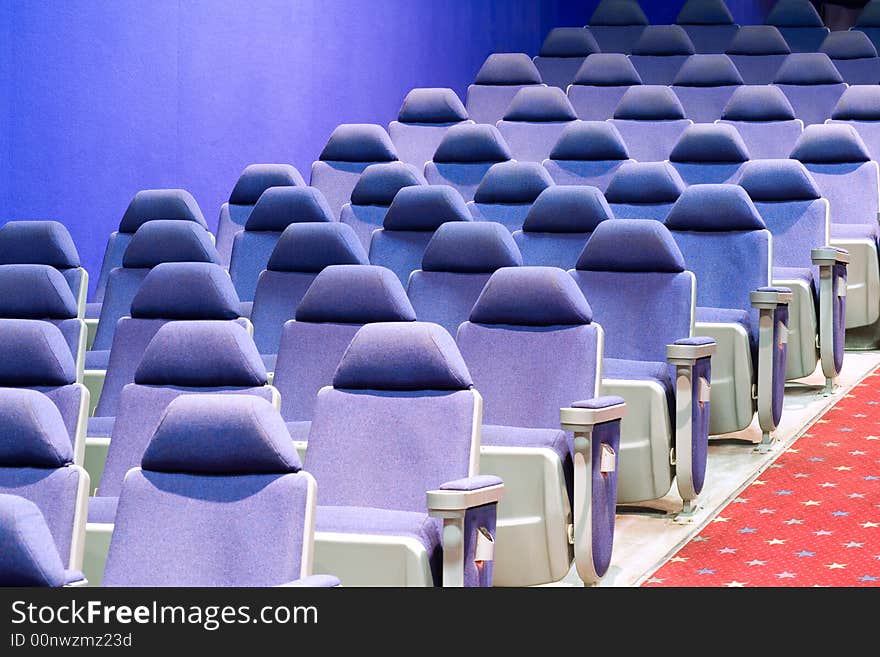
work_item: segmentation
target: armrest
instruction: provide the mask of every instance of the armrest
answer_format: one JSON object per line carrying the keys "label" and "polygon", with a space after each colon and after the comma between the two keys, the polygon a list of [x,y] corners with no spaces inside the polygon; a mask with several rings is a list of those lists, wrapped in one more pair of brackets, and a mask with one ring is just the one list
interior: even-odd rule
{"label": "armrest", "polygon": [[427,503],[429,515],[442,518],[447,511],[461,511],[491,503],[497,503],[502,498],[504,487],[501,478],[493,475],[482,475],[460,479],[442,484],[439,490],[427,491]]}
{"label": "armrest", "polygon": [[772,441],[772,433],[778,424],[781,417],[785,380],[788,334],[788,305],[793,296],[790,288],[778,287],[763,287],[750,293],[751,305],[759,311],[757,381],[757,405],[759,424],[762,431],[762,439],[759,451],[768,452]]}
{"label": "armrest", "polygon": [[811,258],[814,265],[820,266],[832,266],[836,264],[848,264],[850,260],[849,252],[847,250],[831,246],[824,246],[826,247],[815,248],[811,250]]}
{"label": "armrest", "polygon": [[850,261],[849,252],[844,249],[828,246],[811,250],[812,263],[819,267],[819,348],[822,370],[826,379],[825,394],[831,394],[835,379],[842,368],[845,342],[845,327],[847,284],[847,266]]}
{"label": "armrest", "polygon": [[750,293],[750,300],[753,307],[760,309],[774,309],[776,306],[790,303],[792,299],[792,293],[791,288],[766,286],[768,287],[762,287]]}
{"label": "armrest", "polygon": [[340,582],[338,578],[330,575],[322,575],[313,575],[295,580],[284,584],[278,585],[278,587],[302,587],[323,588],[336,587],[340,586]]}
{"label": "armrest", "polygon": [[710,357],[715,353],[716,343],[713,338],[701,336],[696,336],[689,338],[682,339],[675,341],[672,345],[667,345],[666,352],[667,359],[670,364],[677,365],[693,365],[695,361],[701,358]]}
{"label": "armrest", "polygon": [[560,422],[563,430],[578,433],[587,431],[593,426],[602,423],[620,419],[624,416],[626,405],[624,399],[618,396],[604,396],[575,402],[570,407],[560,408]]}

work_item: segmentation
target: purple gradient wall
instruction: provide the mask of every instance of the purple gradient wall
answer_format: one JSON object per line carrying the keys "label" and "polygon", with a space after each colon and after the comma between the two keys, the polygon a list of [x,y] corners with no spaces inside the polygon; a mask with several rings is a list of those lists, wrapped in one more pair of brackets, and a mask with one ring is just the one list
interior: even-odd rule
{"label": "purple gradient wall", "polygon": [[[94,285],[108,234],[114,230],[131,196],[140,188],[181,186],[193,192],[213,229],[220,208],[245,164],[256,162],[292,162],[308,178],[309,166],[338,122],[387,122],[395,118],[405,92],[415,86],[452,86],[461,96],[487,54],[494,51],[523,51],[535,54],[545,33],[556,25],[584,25],[598,0],[69,0],[43,3],[0,0],[0,222],[15,218],[54,218],[68,225]],[[762,1],[731,0],[729,4],[740,22],[755,22],[763,14]],[[642,2],[653,22],[669,22],[682,2]]]}

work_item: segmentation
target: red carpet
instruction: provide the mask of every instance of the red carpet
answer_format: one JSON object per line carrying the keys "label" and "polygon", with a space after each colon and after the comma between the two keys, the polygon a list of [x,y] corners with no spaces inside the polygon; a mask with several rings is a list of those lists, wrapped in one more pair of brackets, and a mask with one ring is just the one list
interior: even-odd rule
{"label": "red carpet", "polygon": [[645,582],[644,586],[775,586],[880,586],[880,374],[876,370],[834,406],[698,534]]}

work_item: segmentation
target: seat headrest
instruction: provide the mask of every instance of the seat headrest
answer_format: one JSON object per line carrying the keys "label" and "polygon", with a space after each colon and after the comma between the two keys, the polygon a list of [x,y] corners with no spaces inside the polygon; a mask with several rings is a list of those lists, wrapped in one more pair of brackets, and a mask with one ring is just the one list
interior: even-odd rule
{"label": "seat headrest", "polygon": [[665,226],[671,230],[705,232],[721,232],[761,230],[766,228],[763,220],[745,190],[738,185],[722,184],[697,184],[689,187],[684,191],[667,216]]}
{"label": "seat headrest", "polygon": [[240,301],[228,273],[219,265],[211,263],[180,262],[176,263],[161,263],[149,271],[131,302],[131,317],[147,319],[196,320],[231,320],[240,317]]}
{"label": "seat headrest", "polygon": [[472,217],[464,200],[456,189],[447,185],[423,185],[402,188],[396,195],[383,220],[383,230],[418,231],[431,232],[444,223],[451,221],[471,221]]}
{"label": "seat headrest", "polygon": [[767,16],[765,24],[780,27],[826,27],[812,3],[807,0],[778,0]]}
{"label": "seat headrest", "polygon": [[807,126],[795,144],[790,157],[803,163],[820,164],[860,163],[870,161],[871,157],[863,140],[854,128],[847,124],[818,124]]}
{"label": "seat headrest", "polygon": [[500,162],[512,159],[509,147],[495,126],[486,124],[462,124],[449,127],[434,153],[432,160],[437,163],[473,163]]}
{"label": "seat headrest", "polygon": [[502,267],[522,265],[522,256],[510,233],[503,225],[493,222],[449,222],[438,227],[426,248],[422,260],[422,270],[427,271],[463,273],[490,273]]}
{"label": "seat headrest", "polygon": [[565,127],[550,153],[549,160],[596,161],[612,161],[629,159],[629,153],[620,133],[613,124],[605,121],[576,121]]}
{"label": "seat headrest", "polygon": [[359,329],[346,351],[334,375],[333,386],[338,389],[397,391],[431,390],[444,391],[467,390],[473,386],[472,378],[452,336],[439,325],[425,322],[368,323]]}
{"label": "seat headrest", "polygon": [[676,170],[666,162],[641,163],[637,162],[628,162],[623,164],[612,178],[604,195],[609,203],[639,204],[659,204],[675,202],[685,189],[685,184]]}
{"label": "seat headrest", "polygon": [[43,587],[62,587],[66,582],[65,570],[54,539],[42,513],[35,503],[22,497],[14,495],[0,494],[0,534],[2,538],[0,554],[0,579],[4,586]]}
{"label": "seat headrest", "polygon": [[671,56],[692,55],[696,52],[694,46],[684,29],[678,25],[649,25],[644,30],[633,47],[632,54],[639,56]]}
{"label": "seat headrest", "polygon": [[300,459],[280,412],[267,400],[251,395],[205,395],[180,395],[169,404],[142,457],[142,468],[147,471],[219,475],[257,475],[295,473],[302,469]]}
{"label": "seat headrest", "polygon": [[45,321],[25,319],[5,319],[0,319],[0,387],[22,387],[59,386],[71,384],[76,381],[76,366],[68,344],[58,327]]}
{"label": "seat headrest", "polygon": [[614,218],[613,213],[604,196],[598,188],[587,186],[555,185],[546,189],[539,195],[530,209],[523,223],[523,231],[528,232],[559,233],[588,233],[593,231],[599,223]]}
{"label": "seat headrest", "polygon": [[489,55],[477,73],[474,84],[500,86],[542,84],[541,75],[529,56],[523,53],[494,53]]}
{"label": "seat headrest", "polygon": [[854,27],[880,27],[880,3],[874,2],[869,2],[861,12],[857,18]]}
{"label": "seat headrest", "polygon": [[72,238],[64,225],[55,221],[10,221],[0,228],[0,264],[41,264],[63,269],[80,267],[80,259]]}
{"label": "seat headrest", "polygon": [[38,391],[27,389],[1,388],[0,393],[0,467],[60,468],[73,462],[73,454],[71,440],[59,410],[50,398]]}
{"label": "seat headrest", "polygon": [[791,54],[791,50],[777,27],[769,25],[744,25],[738,31],[725,51],[726,55],[745,55],[758,56]]}
{"label": "seat headrest", "polygon": [[471,310],[469,321],[480,324],[525,326],[569,326],[589,324],[592,320],[592,310],[577,284],[564,270],[558,268],[528,266],[501,269],[493,273]]}
{"label": "seat headrest", "polygon": [[503,117],[504,121],[547,122],[554,122],[573,121],[577,119],[577,115],[573,107],[562,89],[554,86],[548,87],[525,87],[519,90],[507,108]]}
{"label": "seat headrest", "polygon": [[270,232],[281,232],[292,223],[336,221],[334,214],[321,191],[314,187],[302,186],[280,186],[268,188],[258,199],[245,224],[245,230],[249,232],[265,231]]}
{"label": "seat headrest", "polygon": [[675,23],[681,25],[734,25],[734,18],[723,0],[688,0],[678,13]]}
{"label": "seat headrest", "polygon": [[126,233],[135,233],[141,225],[152,220],[179,220],[197,223],[207,230],[207,225],[202,213],[196,201],[188,191],[181,189],[152,189],[138,191],[129,204],[119,224],[119,232]]}
{"label": "seat headrest", "polygon": [[411,164],[400,162],[389,162],[370,165],[363,171],[351,193],[351,204],[356,205],[366,205],[389,206],[400,189],[411,186],[428,185],[421,172]]}
{"label": "seat headrest", "polygon": [[631,86],[623,95],[614,112],[614,118],[621,120],[680,120],[686,118],[684,109],[678,98],[670,87],[655,85]]}
{"label": "seat headrest", "polygon": [[244,327],[234,322],[197,320],[193,321],[174,321],[164,324],[152,338],[146,348],[135,373],[134,382],[143,385],[198,387],[254,387],[267,385],[267,374],[263,361],[252,339]]}
{"label": "seat headrest", "polygon": [[385,162],[398,160],[396,150],[387,132],[381,126],[373,124],[341,124],[334,129],[319,157],[320,161],[363,162]]}
{"label": "seat headrest", "polygon": [[727,55],[719,54],[696,54],[691,56],[686,60],[672,82],[674,86],[695,87],[732,86],[744,84],[740,73]]}
{"label": "seat headrest", "polygon": [[877,57],[877,50],[866,34],[860,31],[832,31],[825,39],[820,47],[820,52],[824,53],[834,60],[847,60]]}
{"label": "seat headrest", "polygon": [[642,84],[642,79],[628,57],[619,53],[598,53],[588,56],[577,72],[573,81],[574,85],[597,86],[629,86]]}
{"label": "seat headrest", "polygon": [[276,243],[266,268],[272,271],[313,273],[319,272],[327,266],[337,264],[369,264],[368,258],[363,246],[351,226],[337,222],[313,223],[292,224],[285,229]]}
{"label": "seat headrest", "polygon": [[636,0],[611,1],[605,0],[599,4],[590,19],[589,24],[599,26],[649,25],[649,21]]}
{"label": "seat headrest", "polygon": [[815,85],[840,84],[844,82],[842,77],[830,58],[825,53],[793,53],[787,58],[780,68],[774,80],[774,84],[781,85]]}
{"label": "seat headrest", "polygon": [[315,323],[364,324],[377,322],[416,321],[416,314],[398,277],[385,267],[370,265],[332,265],[320,272],[310,286],[296,310],[296,321]]}
{"label": "seat headrest", "polygon": [[754,202],[776,202],[807,201],[821,198],[821,194],[812,176],[799,161],[791,159],[768,159],[751,161],[744,166],[738,184],[743,187]]}
{"label": "seat headrest", "polygon": [[554,181],[545,168],[539,162],[524,162],[510,161],[495,164],[490,167],[482,179],[474,194],[474,202],[482,204],[532,204],[539,194],[547,188],[554,185]]}
{"label": "seat headrest", "polygon": [[557,57],[561,58],[574,57],[583,57],[600,51],[600,47],[591,33],[586,29],[579,27],[561,27],[552,29],[542,44],[539,56],[544,57]]}
{"label": "seat headrest", "polygon": [[621,219],[600,224],[593,233],[584,248],[576,265],[576,269],[586,271],[678,273],[685,271],[685,261],[674,239],[666,226],[659,222],[634,219]]}
{"label": "seat headrest", "polygon": [[468,114],[464,105],[455,92],[449,88],[414,88],[406,95],[398,115],[398,121],[404,123],[420,123],[435,124],[456,123],[468,119]]}
{"label": "seat headrest", "polygon": [[143,224],[137,230],[126,248],[123,257],[123,268],[151,268],[162,262],[210,262],[219,264],[220,259],[210,235],[206,229],[195,223],[172,220],[153,220]]}
{"label": "seat headrest", "polygon": [[57,269],[47,265],[12,264],[0,266],[0,317],[28,319],[71,319],[77,317],[77,303],[65,278]]}
{"label": "seat headrest", "polygon": [[748,85],[736,89],[722,112],[722,120],[748,122],[787,121],[797,119],[792,105],[780,88],[770,85]]}
{"label": "seat headrest", "polygon": [[670,155],[670,162],[721,163],[741,163],[749,160],[750,156],[746,145],[739,133],[731,124],[695,124],[687,127],[676,143]]}
{"label": "seat headrest", "polygon": [[880,121],[880,85],[854,85],[845,90],[833,111],[831,116],[832,120],[851,121]]}
{"label": "seat headrest", "polygon": [[306,184],[300,172],[293,166],[289,164],[267,164],[251,164],[246,167],[237,181],[229,197],[229,203],[240,205],[255,205],[262,194],[271,187],[302,186]]}

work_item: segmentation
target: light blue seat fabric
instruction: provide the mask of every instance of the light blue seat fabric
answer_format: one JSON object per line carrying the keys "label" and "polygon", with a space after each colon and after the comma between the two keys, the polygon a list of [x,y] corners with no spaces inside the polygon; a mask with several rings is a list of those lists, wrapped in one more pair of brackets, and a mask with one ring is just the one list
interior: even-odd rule
{"label": "light blue seat fabric", "polygon": [[841,97],[833,111],[828,123],[845,123],[850,125],[856,130],[863,141],[872,159],[876,162],[880,157],[880,86],[873,84],[869,85],[855,85],[847,89]]}
{"label": "light blue seat fabric", "polygon": [[494,163],[510,161],[512,157],[509,147],[494,125],[472,124],[451,126],[444,136],[436,150],[431,161],[426,162],[424,172],[428,183],[432,185],[448,185],[457,190],[465,201],[471,201],[480,182],[485,174]]}
{"label": "light blue seat fabric", "polygon": [[870,1],[864,8],[857,18],[851,30],[864,33],[871,41],[876,48],[880,48],[880,4],[874,1]]}
{"label": "light blue seat fabric", "polygon": [[505,111],[517,92],[524,87],[543,85],[541,75],[528,55],[521,53],[493,53],[487,57],[467,91],[466,106],[469,118],[477,123],[494,124],[503,117]]}
{"label": "light blue seat fabric", "polygon": [[820,46],[829,33],[829,28],[825,26],[819,14],[813,4],[808,0],[778,0],[767,16],[765,24],[777,27],[793,53],[813,53],[818,51]]}
{"label": "light blue seat fabric", "polygon": [[506,110],[502,119],[497,124],[497,128],[510,147],[513,158],[521,162],[541,162],[547,158],[552,148],[565,128],[578,118],[564,91],[554,86],[548,87],[527,87],[519,91]]}
{"label": "light blue seat fabric", "polygon": [[613,177],[605,193],[606,198],[615,217],[619,219],[649,219],[663,221],[686,187],[684,182],[674,167],[668,162],[628,162],[623,165]]}
{"label": "light blue seat fabric", "polygon": [[533,61],[541,76],[543,82],[549,86],[557,87],[565,91],[574,78],[586,58],[591,54],[600,52],[600,47],[588,29],[577,27],[559,27],[550,31],[543,43],[538,56],[534,57]]}
{"label": "light blue seat fabric", "polygon": [[743,166],[750,158],[748,149],[735,127],[722,123],[715,124],[694,124],[684,131],[670,154],[670,162],[687,185],[705,183],[737,183]]}
{"label": "light blue seat fabric", "polygon": [[784,93],[778,87],[767,85],[755,85],[737,88],[724,110],[718,123],[731,125],[735,128],[746,145],[751,159],[772,159],[787,158],[797,140],[803,131],[803,121],[796,117],[794,109]]}
{"label": "light blue seat fabric", "polygon": [[629,152],[619,132],[609,121],[577,121],[566,127],[543,164],[557,185],[583,185],[594,186],[604,192],[613,176],[625,162],[629,161]]}
{"label": "light blue seat fabric", "polygon": [[803,121],[805,126],[824,123],[830,116],[839,99],[848,86],[828,56],[823,53],[795,53],[790,56],[779,70],[773,84],[783,91],[791,103],[796,115]]}
{"label": "light blue seat fabric", "polygon": [[642,79],[626,55],[614,53],[596,53],[588,56],[575,76],[572,84],[568,87],[567,94],[579,118],[588,121],[603,121],[612,117],[615,109],[626,91],[633,86],[642,84]]}
{"label": "light blue seat fabric", "polygon": [[792,51],[776,27],[768,25],[763,26],[742,26],[730,43],[725,52],[737,68],[746,85],[766,85],[772,83],[779,69]]}
{"label": "light blue seat fabric", "polygon": [[687,0],[678,14],[675,22],[683,28],[691,40],[697,53],[723,53],[739,29],[732,15],[723,0]]}
{"label": "light blue seat fabric", "polygon": [[462,123],[471,123],[464,105],[453,90],[448,88],[417,88],[411,90],[404,99],[396,121],[390,122],[388,131],[401,161],[411,164],[422,171],[426,162],[430,160],[443,137],[450,127]]}
{"label": "light blue seat fabric", "polygon": [[696,52],[693,44],[684,29],[677,25],[649,25],[644,29],[633,47],[630,59],[645,84],[652,85],[671,85],[687,58]]}
{"label": "light blue seat fabric", "polygon": [[649,23],[648,19],[636,0],[602,0],[591,16],[588,26],[603,52],[629,54],[642,32]]}
{"label": "light blue seat fabric", "polygon": [[743,85],[742,77],[728,56],[721,54],[697,54],[688,58],[677,73],[673,83],[673,90],[684,108],[686,117],[697,123],[710,123],[720,118],[725,106],[738,87]]}
{"label": "light blue seat fabric", "polygon": [[495,164],[489,169],[475,192],[474,199],[468,206],[475,220],[500,223],[511,232],[521,229],[524,219],[535,200],[543,191],[555,184],[546,169],[537,162],[527,162],[511,161]]}
{"label": "light blue seat fabric", "polygon": [[626,143],[630,156],[640,162],[661,162],[667,159],[680,134],[693,122],[686,118],[684,109],[670,86],[646,85],[632,87],[624,94],[614,113],[611,123],[617,128]]}
{"label": "light blue seat fabric", "polygon": [[867,35],[858,31],[836,31],[829,34],[822,43],[819,51],[829,56],[844,80],[850,85],[876,85],[880,80],[880,61],[876,48]]}

